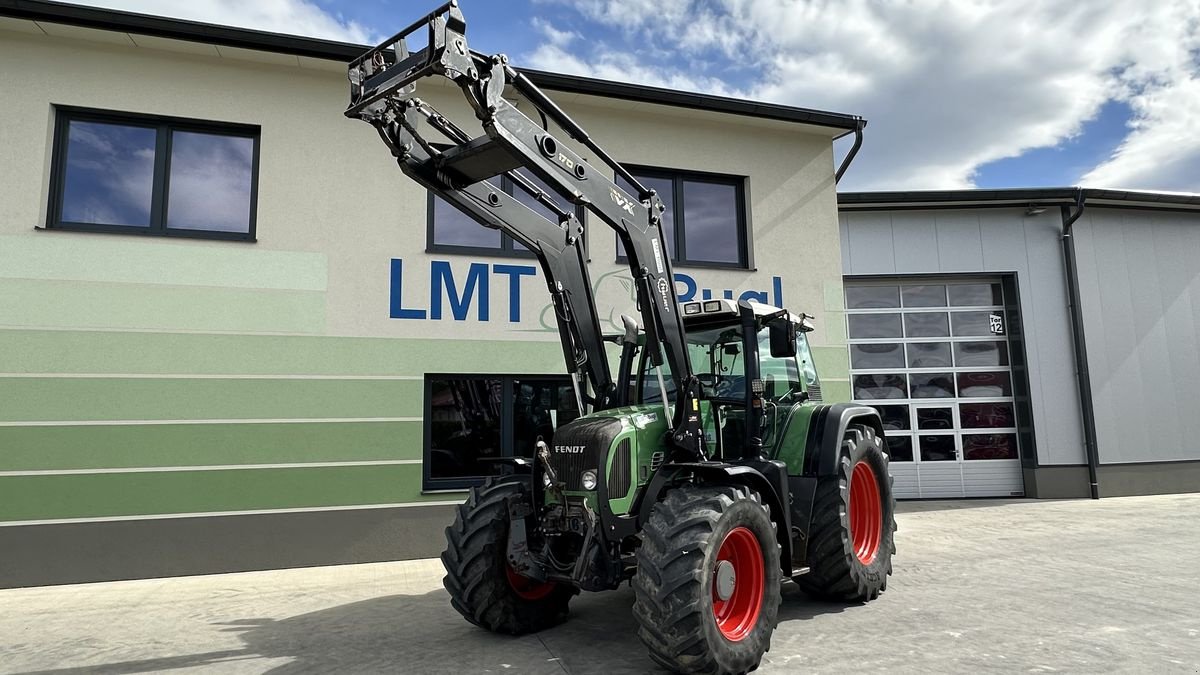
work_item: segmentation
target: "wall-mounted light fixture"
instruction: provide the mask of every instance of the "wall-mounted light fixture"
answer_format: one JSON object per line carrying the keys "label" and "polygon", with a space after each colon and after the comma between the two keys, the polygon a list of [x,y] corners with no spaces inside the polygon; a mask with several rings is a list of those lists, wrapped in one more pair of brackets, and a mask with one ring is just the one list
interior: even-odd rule
{"label": "wall-mounted light fixture", "polygon": [[1046,207],[1032,204],[1027,207],[1027,208],[1024,214],[1025,217],[1030,217],[1042,214],[1047,210]]}

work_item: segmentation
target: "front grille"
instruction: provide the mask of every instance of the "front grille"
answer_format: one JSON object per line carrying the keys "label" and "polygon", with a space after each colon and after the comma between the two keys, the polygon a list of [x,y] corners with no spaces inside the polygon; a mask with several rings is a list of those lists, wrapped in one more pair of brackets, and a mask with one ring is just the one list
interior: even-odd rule
{"label": "front grille", "polygon": [[[560,481],[564,482],[567,490],[572,491],[583,490],[581,483],[581,473],[587,469],[598,470],[602,467],[606,451],[622,427],[621,422],[615,418],[599,417],[578,419],[562,427],[556,432],[549,454],[549,463]],[[573,452],[569,451],[581,448],[582,451]]]}
{"label": "front grille", "polygon": [[628,493],[631,481],[631,453],[630,440],[626,438],[620,442],[616,449],[607,486],[609,498],[618,498],[623,497]]}
{"label": "front grille", "polygon": [[592,454],[588,449],[584,453],[573,454],[563,454],[552,452],[550,458],[550,465],[554,470],[559,480],[565,482],[567,490],[582,490],[581,477],[583,471],[590,468],[594,469],[598,463],[589,461]]}

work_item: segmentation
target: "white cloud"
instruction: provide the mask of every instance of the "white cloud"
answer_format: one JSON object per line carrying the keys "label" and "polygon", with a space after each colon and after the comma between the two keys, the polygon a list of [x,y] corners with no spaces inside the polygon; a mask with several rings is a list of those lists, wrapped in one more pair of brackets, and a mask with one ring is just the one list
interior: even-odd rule
{"label": "white cloud", "polygon": [[[1112,158],[1084,177],[1084,182],[1168,189],[1200,189],[1200,134],[1188,134],[1188,124],[1200,111],[1197,57],[1200,41],[1200,4],[1195,0],[1113,0],[1103,3],[1079,3],[1074,0],[965,0],[961,2],[884,3],[861,0],[832,3],[795,0],[722,0],[705,4],[676,0],[548,0],[572,7],[588,19],[621,31],[628,39],[623,45],[574,43],[569,53],[548,42],[534,50],[525,60],[535,67],[768,100],[799,106],[856,113],[868,117],[867,142],[842,185],[849,189],[971,187],[974,172],[983,164],[1068,140],[1110,100],[1128,101],[1137,116],[1134,129]],[[718,67],[732,62],[749,68],[743,92],[726,83]],[[662,57],[676,53],[689,64],[686,69],[671,65]]]}
{"label": "white cloud", "polygon": [[557,28],[549,22],[539,17],[532,18],[532,26],[541,33],[549,45],[560,48],[564,48],[574,41],[581,37],[576,31],[565,30]]}
{"label": "white cloud", "polygon": [[360,24],[330,14],[308,0],[255,0],[251,2],[240,0],[89,0],[85,1],[67,0],[78,4],[232,26],[357,43],[375,42],[372,32]]}

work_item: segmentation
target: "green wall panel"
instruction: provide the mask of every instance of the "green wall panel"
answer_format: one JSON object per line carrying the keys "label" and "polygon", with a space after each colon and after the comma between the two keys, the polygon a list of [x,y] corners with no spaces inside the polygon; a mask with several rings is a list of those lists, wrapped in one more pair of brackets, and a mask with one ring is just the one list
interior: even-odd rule
{"label": "green wall panel", "polygon": [[73,234],[41,233],[34,235],[0,236],[0,277],[11,278],[223,287],[325,291],[327,284],[327,259],[324,253],[279,251],[244,245],[201,242],[169,242],[135,237],[81,236]]}
{"label": "green wall panel", "polygon": [[418,422],[385,422],[151,425],[34,427],[0,427],[0,471],[21,471],[112,468],[389,460],[421,460],[423,424]]}
{"label": "green wall panel", "polygon": [[850,385],[848,380],[821,380],[823,400],[826,402],[847,402],[851,400],[850,393]]}
{"label": "green wall panel", "polygon": [[828,379],[847,379],[849,374],[848,351],[845,346],[834,346],[832,347],[812,347],[813,356],[822,382]]}
{"label": "green wall panel", "polygon": [[0,408],[0,421],[231,419],[418,417],[422,415],[423,382],[417,380],[257,379],[27,378],[0,378],[0,398],[6,401]]}
{"label": "green wall panel", "polygon": [[420,375],[426,372],[476,372],[559,373],[565,370],[558,341],[490,341],[433,339],[371,338],[87,331],[0,330],[0,372],[23,373],[217,374]]}
{"label": "green wall panel", "polygon": [[266,290],[42,280],[0,279],[0,326],[156,329],[209,331],[318,333],[325,328],[325,293],[320,291]]}
{"label": "green wall panel", "polygon": [[56,476],[0,476],[0,521],[32,520],[292,508],[445,500],[445,495],[420,496],[421,465],[395,465],[389,466],[340,467],[60,475]]}

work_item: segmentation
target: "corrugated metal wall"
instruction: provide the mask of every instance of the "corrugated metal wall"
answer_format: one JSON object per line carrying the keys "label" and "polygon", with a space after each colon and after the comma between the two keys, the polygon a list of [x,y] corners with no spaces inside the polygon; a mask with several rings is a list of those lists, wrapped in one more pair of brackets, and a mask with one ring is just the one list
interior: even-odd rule
{"label": "corrugated metal wall", "polygon": [[1023,217],[1024,209],[993,208],[954,210],[842,212],[841,223],[843,265],[845,275],[941,275],[959,273],[1014,274],[1018,282],[1028,364],[1031,405],[1039,465],[1077,465],[1085,463],[1079,404],[1073,365],[1073,356],[1060,241],[1061,218],[1056,208],[1032,217]]}
{"label": "corrugated metal wall", "polygon": [[1195,425],[1200,416],[1200,269],[1200,214],[1089,207],[1075,226],[1081,297],[1094,399],[1099,452],[1102,464],[1200,459],[1200,440]]}

